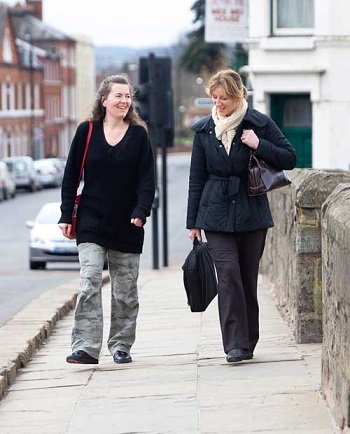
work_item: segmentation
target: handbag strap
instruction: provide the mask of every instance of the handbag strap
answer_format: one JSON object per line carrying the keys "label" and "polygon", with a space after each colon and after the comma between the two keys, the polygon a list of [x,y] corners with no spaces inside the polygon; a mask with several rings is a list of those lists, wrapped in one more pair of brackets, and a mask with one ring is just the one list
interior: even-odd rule
{"label": "handbag strap", "polygon": [[261,166],[260,161],[256,156],[252,148],[250,148],[250,153],[249,157],[248,170],[250,170],[254,167],[258,166],[259,167]]}
{"label": "handbag strap", "polygon": [[258,162],[258,159],[256,157],[252,148],[250,148],[249,156],[249,160],[248,167],[250,170],[253,166],[253,159],[259,166]]}
{"label": "handbag strap", "polygon": [[253,154],[253,150],[250,148],[250,152],[249,159],[248,168],[251,169],[252,165]]}
{"label": "handbag strap", "polygon": [[83,157],[81,165],[80,170],[78,181],[77,188],[78,189],[81,180],[85,162],[86,157],[90,140],[92,133],[93,124],[90,120],[89,122],[89,125],[88,132],[86,140],[85,148]]}

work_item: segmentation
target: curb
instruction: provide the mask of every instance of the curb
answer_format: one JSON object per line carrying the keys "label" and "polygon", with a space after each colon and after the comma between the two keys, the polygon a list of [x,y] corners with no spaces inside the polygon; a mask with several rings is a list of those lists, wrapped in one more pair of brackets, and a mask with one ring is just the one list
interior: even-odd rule
{"label": "curb", "polygon": [[[52,333],[58,321],[67,315],[74,309],[78,292],[74,289],[79,287],[79,278],[54,288],[45,292],[38,298],[34,300],[18,313],[0,329],[0,346],[1,350],[0,359],[0,401],[7,395],[7,391],[16,378],[19,369],[23,368],[29,362],[33,355],[48,338]],[[108,283],[109,279],[108,271],[103,273],[103,284]]]}

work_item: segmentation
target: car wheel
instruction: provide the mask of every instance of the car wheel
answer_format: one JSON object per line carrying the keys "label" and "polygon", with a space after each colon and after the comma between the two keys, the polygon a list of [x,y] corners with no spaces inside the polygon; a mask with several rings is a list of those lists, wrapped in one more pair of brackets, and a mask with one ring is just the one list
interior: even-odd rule
{"label": "car wheel", "polygon": [[30,269],[32,270],[45,269],[46,267],[46,262],[30,261]]}

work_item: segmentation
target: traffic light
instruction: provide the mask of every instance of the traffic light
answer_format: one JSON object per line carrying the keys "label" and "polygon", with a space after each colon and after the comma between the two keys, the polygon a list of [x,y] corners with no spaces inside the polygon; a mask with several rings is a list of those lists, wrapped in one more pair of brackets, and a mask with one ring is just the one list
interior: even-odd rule
{"label": "traffic light", "polygon": [[171,85],[171,59],[167,57],[156,58],[154,54],[150,54],[147,58],[145,57],[140,58],[139,69],[139,83],[136,95],[137,106],[140,116],[147,122],[150,127],[159,128],[166,130],[166,135],[170,138],[173,134],[173,99]]}
{"label": "traffic light", "polygon": [[147,123],[149,123],[149,113],[150,109],[149,104],[150,104],[149,95],[149,90],[150,88],[149,83],[145,83],[135,86],[136,94],[135,92],[136,100],[136,107],[139,114],[142,119]]}
{"label": "traffic light", "polygon": [[145,122],[149,123],[150,101],[150,85],[149,81],[148,58],[141,58],[139,68],[139,83],[136,87],[136,107],[138,112],[140,116]]}
{"label": "traffic light", "polygon": [[157,58],[151,55],[149,58],[149,73],[152,86],[151,103],[150,102],[151,120],[155,126],[167,129],[172,128],[172,100],[171,77],[171,59],[167,57]]}
{"label": "traffic light", "polygon": [[[163,239],[164,265],[168,266],[167,219],[167,168],[166,159],[167,155],[166,148],[173,146],[173,108],[171,82],[171,58],[156,58],[154,54],[150,54],[147,58],[140,58],[139,69],[139,80],[138,91],[136,94],[137,107],[140,115],[147,123],[149,128],[149,134],[156,156],[157,152],[157,148],[161,148],[162,152],[162,211],[163,215],[162,222],[163,230],[164,234]],[[156,199],[152,208],[153,242],[153,256],[154,268],[158,268],[158,196],[156,193]],[[157,180],[157,165],[155,163],[155,175]]]}

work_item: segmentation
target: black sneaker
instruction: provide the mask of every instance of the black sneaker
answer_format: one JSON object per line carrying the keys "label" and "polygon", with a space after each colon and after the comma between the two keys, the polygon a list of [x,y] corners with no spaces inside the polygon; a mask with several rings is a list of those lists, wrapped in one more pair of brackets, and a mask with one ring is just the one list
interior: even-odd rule
{"label": "black sneaker", "polygon": [[66,359],[67,363],[78,364],[97,364],[99,363],[98,359],[94,358],[84,351],[83,350],[79,350],[75,352],[73,352],[69,357],[68,355]]}
{"label": "black sneaker", "polygon": [[120,364],[121,363],[128,363],[132,362],[132,358],[130,354],[127,352],[119,350],[117,350],[113,357],[115,362],[116,363]]}

